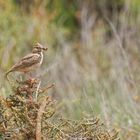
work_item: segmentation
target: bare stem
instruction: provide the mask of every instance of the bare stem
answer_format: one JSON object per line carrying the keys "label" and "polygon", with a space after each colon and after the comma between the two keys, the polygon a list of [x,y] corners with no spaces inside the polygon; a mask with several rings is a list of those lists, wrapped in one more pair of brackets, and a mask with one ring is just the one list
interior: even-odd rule
{"label": "bare stem", "polygon": [[36,140],[41,140],[42,135],[41,132],[41,124],[43,113],[45,109],[45,105],[46,106],[48,102],[47,101],[48,97],[47,97],[43,99],[39,109],[38,111],[37,118],[36,131]]}

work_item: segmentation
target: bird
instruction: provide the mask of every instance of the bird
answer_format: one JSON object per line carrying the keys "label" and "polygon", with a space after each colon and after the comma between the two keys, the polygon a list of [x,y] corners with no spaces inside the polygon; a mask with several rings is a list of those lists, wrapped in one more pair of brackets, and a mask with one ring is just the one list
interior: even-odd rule
{"label": "bird", "polygon": [[22,58],[10,68],[11,69],[7,71],[5,75],[6,75],[7,78],[8,76],[8,74],[12,72],[18,71],[19,72],[27,73],[32,71],[35,70],[40,67],[43,61],[43,51],[47,51],[48,49],[47,47],[43,47],[40,43],[37,42],[34,46],[32,51],[33,52],[27,55]]}

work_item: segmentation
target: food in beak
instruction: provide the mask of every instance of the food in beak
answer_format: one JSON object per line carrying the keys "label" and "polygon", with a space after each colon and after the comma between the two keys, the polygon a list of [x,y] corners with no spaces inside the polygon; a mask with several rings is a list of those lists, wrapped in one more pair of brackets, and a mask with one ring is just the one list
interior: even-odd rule
{"label": "food in beak", "polygon": [[43,46],[43,50],[46,51],[48,50],[48,48],[44,48]]}

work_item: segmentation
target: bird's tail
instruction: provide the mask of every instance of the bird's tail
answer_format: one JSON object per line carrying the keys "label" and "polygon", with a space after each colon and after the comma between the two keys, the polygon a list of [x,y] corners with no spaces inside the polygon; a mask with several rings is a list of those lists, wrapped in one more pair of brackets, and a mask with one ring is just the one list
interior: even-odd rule
{"label": "bird's tail", "polygon": [[5,77],[9,83],[12,87],[12,88],[16,88],[15,87],[13,83],[8,76],[9,74],[10,73],[14,71],[15,70],[11,69],[5,73]]}
{"label": "bird's tail", "polygon": [[9,73],[10,73],[14,70],[11,69],[5,73],[5,76],[7,80],[9,80],[8,77]]}

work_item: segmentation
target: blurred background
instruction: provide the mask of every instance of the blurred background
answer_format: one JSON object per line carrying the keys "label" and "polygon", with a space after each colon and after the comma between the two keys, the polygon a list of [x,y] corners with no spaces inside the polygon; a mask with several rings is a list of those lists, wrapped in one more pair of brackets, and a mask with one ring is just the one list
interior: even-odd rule
{"label": "blurred background", "polygon": [[[5,0],[0,0],[0,95],[5,97],[11,94],[12,92],[8,83],[4,78],[4,73],[16,62],[23,56],[27,54],[31,51],[34,44],[38,42],[49,48],[44,58],[45,58],[42,67],[38,71],[37,75],[41,77],[42,81],[42,86],[48,84],[55,83],[56,87],[48,93],[57,101],[57,112],[70,119],[79,119],[85,116],[96,116],[102,119],[107,127],[113,127],[120,131],[120,138],[126,140],[136,140],[140,139],[140,67],[140,0],[74,0]],[[16,76],[16,73],[11,74]]]}

